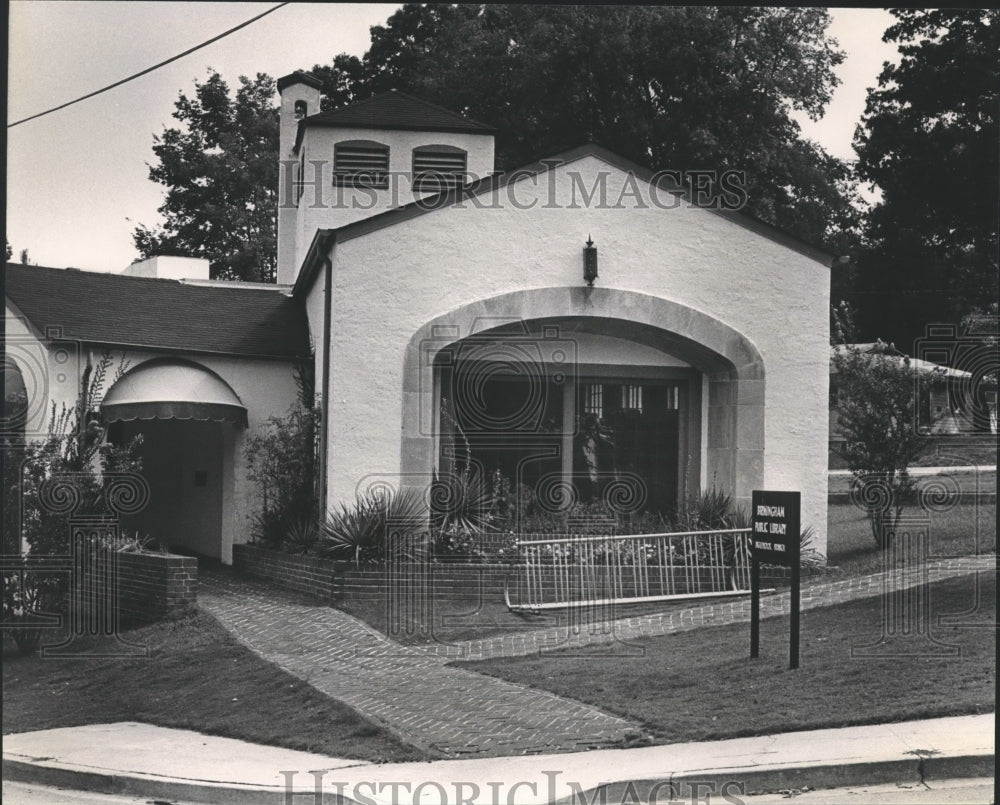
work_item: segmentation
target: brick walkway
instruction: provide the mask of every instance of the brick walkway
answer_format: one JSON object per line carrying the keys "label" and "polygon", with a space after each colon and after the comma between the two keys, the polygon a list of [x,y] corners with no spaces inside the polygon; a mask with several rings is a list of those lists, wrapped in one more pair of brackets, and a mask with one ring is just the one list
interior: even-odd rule
{"label": "brick walkway", "polygon": [[[521,656],[557,649],[605,644],[749,620],[749,600],[744,598],[617,620],[530,631],[483,640],[419,647],[401,646],[348,614],[224,569],[200,569],[199,605],[252,650],[328,695],[347,704],[407,742],[444,757],[478,757],[572,751],[621,745],[624,739],[642,736],[642,726],[591,707],[544,692],[446,665],[449,661]],[[997,568],[994,555],[933,561],[902,573],[873,575],[836,581],[821,581],[802,586],[801,604],[803,610],[874,596],[948,578]],[[789,612],[788,592],[761,598],[761,617],[776,617]]]}
{"label": "brick walkway", "polygon": [[[542,652],[633,640],[640,638],[665,635],[706,626],[716,626],[750,621],[750,603],[748,595],[744,597],[664,612],[609,621],[596,619],[587,611],[580,613],[577,624],[521,632],[485,639],[446,644],[438,643],[424,649],[428,653],[451,661],[478,660],[532,655]],[[800,610],[806,610],[880,595],[889,590],[900,590],[956,576],[996,569],[996,557],[991,555],[952,558],[930,562],[904,571],[874,574],[835,581],[818,581],[803,585],[800,592]],[[761,618],[778,617],[790,612],[790,593],[761,596]]]}
{"label": "brick walkway", "polygon": [[344,702],[410,744],[443,757],[498,756],[576,751],[620,745],[625,738],[643,735],[640,725],[552,694],[445,665],[441,659],[419,649],[400,646],[348,614],[223,570],[200,570],[199,605],[253,651],[335,699]]}

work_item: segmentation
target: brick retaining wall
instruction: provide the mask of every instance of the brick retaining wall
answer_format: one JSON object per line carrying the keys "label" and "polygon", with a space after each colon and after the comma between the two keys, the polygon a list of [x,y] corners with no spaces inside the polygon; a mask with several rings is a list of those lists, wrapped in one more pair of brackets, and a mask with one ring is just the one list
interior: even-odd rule
{"label": "brick retaining wall", "polygon": [[310,556],[295,555],[266,549],[256,545],[236,544],[233,548],[233,568],[251,576],[267,580],[283,588],[318,598],[328,603],[336,599],[335,585],[337,576],[343,563]]}
{"label": "brick retaining wall", "polygon": [[[360,600],[384,598],[388,593],[390,581],[397,583],[384,568],[359,569],[351,563],[273,551],[255,545],[242,544],[233,546],[233,568],[248,575],[267,580],[283,588],[311,596],[328,603],[341,599]],[[421,580],[421,572],[429,573],[437,595],[455,598],[468,598],[486,594],[502,597],[504,580],[510,571],[509,565],[438,562],[420,566],[407,566],[395,572],[397,579]]]}
{"label": "brick retaining wall", "polygon": [[[117,595],[119,616],[122,623],[146,622],[183,615],[196,605],[197,591],[197,558],[171,554],[119,552],[111,555],[117,564]],[[107,576],[105,559],[87,564],[91,572],[77,591],[83,603],[105,600],[101,590]]]}
{"label": "brick retaining wall", "polygon": [[[240,572],[269,581],[281,587],[316,598],[328,604],[341,600],[358,601],[384,600],[393,592],[400,594],[405,590],[411,593],[428,583],[437,600],[503,600],[505,580],[509,577],[512,598],[516,600],[521,597],[522,574],[517,565],[508,563],[440,561],[419,565],[395,566],[391,572],[385,567],[359,569],[351,563],[272,551],[256,545],[243,544],[233,546],[233,567]],[[783,586],[788,583],[788,570],[768,567],[763,570],[762,581],[766,584]],[[540,568],[535,575],[536,582],[548,587],[554,582],[552,568]],[[636,594],[626,577],[621,595]],[[803,576],[819,575],[822,571],[812,568],[803,568]],[[684,588],[683,571],[677,571],[678,588]]]}

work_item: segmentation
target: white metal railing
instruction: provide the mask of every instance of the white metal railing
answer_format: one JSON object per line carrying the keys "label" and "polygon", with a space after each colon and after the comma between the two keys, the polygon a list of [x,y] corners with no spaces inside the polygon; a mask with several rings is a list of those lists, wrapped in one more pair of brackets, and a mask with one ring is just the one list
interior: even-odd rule
{"label": "white metal railing", "polygon": [[513,592],[509,577],[505,588],[505,604],[512,610],[535,610],[746,594],[750,592],[750,528],[721,530],[632,535],[528,535],[518,542],[520,562]]}

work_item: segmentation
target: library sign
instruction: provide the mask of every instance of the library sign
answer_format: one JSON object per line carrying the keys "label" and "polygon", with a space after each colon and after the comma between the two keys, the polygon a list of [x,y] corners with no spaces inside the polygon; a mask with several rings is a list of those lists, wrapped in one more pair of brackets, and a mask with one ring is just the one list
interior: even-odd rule
{"label": "library sign", "polygon": [[793,567],[798,565],[800,522],[800,492],[771,492],[758,490],[753,492],[752,503],[752,528],[751,533],[753,557],[760,563]]}
{"label": "library sign", "polygon": [[799,492],[753,490],[752,496],[750,541],[751,551],[751,659],[759,656],[759,645],[760,564],[788,566],[791,570],[790,655],[790,668],[797,668],[799,659],[800,569],[800,516],[801,496]]}

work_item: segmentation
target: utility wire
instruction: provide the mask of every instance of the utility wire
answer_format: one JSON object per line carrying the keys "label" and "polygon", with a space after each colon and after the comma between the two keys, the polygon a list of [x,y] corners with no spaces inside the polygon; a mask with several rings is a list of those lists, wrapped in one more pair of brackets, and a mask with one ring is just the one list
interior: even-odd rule
{"label": "utility wire", "polygon": [[36,119],[98,95],[129,82],[186,56],[215,42],[243,28],[289,4],[289,2],[283,2],[214,37],[179,54],[123,79],[73,100],[47,110],[8,124],[8,128]]}

